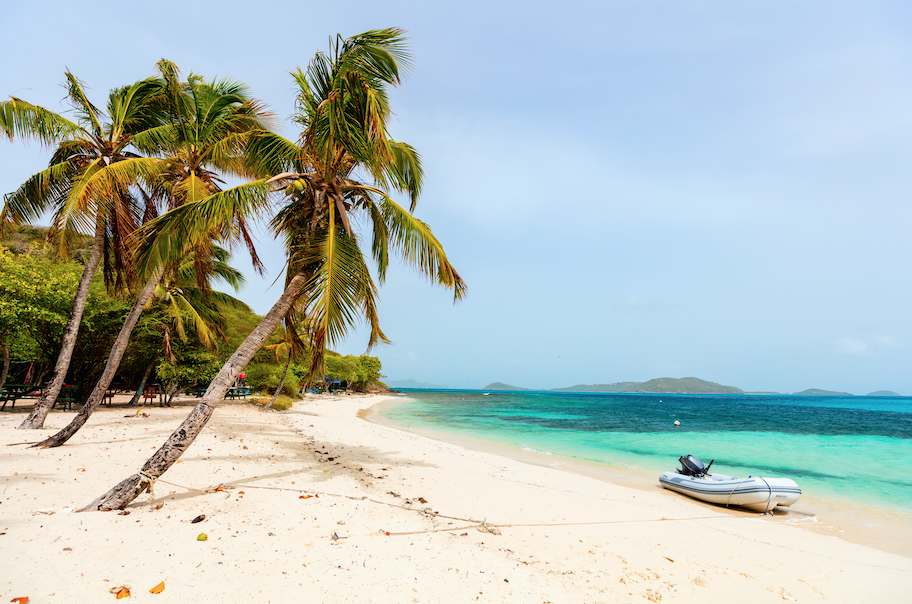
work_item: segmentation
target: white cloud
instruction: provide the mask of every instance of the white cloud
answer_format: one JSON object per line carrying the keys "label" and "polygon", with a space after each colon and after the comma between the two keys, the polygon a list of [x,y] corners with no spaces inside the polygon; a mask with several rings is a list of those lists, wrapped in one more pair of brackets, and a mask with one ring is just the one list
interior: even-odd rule
{"label": "white cloud", "polygon": [[891,335],[878,335],[869,337],[864,340],[846,337],[842,337],[835,341],[833,348],[834,353],[855,356],[865,356],[890,352],[898,350],[902,348],[902,344]]}
{"label": "white cloud", "polygon": [[838,354],[857,356],[863,356],[871,354],[871,347],[867,344],[860,340],[844,337],[837,340],[833,350]]}

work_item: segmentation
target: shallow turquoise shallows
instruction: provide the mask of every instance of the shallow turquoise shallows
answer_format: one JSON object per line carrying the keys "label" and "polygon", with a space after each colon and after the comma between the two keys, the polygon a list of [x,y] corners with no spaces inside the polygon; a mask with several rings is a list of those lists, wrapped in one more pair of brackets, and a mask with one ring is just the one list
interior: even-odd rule
{"label": "shallow turquoise shallows", "polygon": [[912,398],[719,395],[623,394],[408,390],[408,401],[384,410],[382,416],[390,422],[416,429],[459,435],[523,449],[622,468],[658,473],[675,468],[680,455],[693,454],[708,462],[715,459],[714,469],[729,475],[763,475],[792,478],[806,492],[825,499],[852,501],[905,513],[912,513]]}

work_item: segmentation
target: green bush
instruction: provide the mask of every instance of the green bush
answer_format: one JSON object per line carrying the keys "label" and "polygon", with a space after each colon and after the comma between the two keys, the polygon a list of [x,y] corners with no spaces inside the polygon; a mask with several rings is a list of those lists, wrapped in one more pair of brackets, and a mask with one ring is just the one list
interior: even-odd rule
{"label": "green bush", "polygon": [[[284,411],[290,408],[295,401],[287,396],[280,395],[273,404],[271,408],[272,409],[280,411]],[[249,402],[260,407],[265,407],[271,399],[271,395],[270,397],[257,397],[248,399]]]}
{"label": "green bush", "polygon": [[[259,392],[262,394],[270,394],[274,393],[279,383],[284,366],[272,364],[252,364],[247,366],[246,370],[246,382],[253,392]],[[293,397],[297,397],[297,392],[299,385],[299,381],[297,377],[290,368],[287,374],[283,388],[283,393]]]}

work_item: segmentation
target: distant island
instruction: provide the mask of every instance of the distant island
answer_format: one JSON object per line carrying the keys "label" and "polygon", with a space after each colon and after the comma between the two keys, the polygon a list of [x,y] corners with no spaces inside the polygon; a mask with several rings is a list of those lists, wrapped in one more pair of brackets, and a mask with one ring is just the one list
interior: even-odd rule
{"label": "distant island", "polygon": [[[588,392],[611,393],[667,393],[690,394],[744,394],[743,390],[735,387],[723,385],[693,377],[684,378],[659,378],[643,382],[626,381],[608,384],[578,385],[562,388],[558,388],[547,390],[557,392]],[[529,389],[510,385],[500,382],[495,382],[483,388],[487,390],[497,390],[520,391]]]}
{"label": "distant island", "polygon": [[823,396],[855,396],[850,393],[845,392],[829,391],[815,388],[811,388],[803,391],[794,393],[794,395],[800,395]]}
{"label": "distant island", "polygon": [[896,397],[903,396],[893,391],[885,390],[874,391],[870,393],[866,396],[888,397],[892,397],[894,396]]}
{"label": "distant island", "polygon": [[531,389],[509,385],[505,383],[499,382],[494,382],[482,389],[487,390],[512,391],[527,391]]}

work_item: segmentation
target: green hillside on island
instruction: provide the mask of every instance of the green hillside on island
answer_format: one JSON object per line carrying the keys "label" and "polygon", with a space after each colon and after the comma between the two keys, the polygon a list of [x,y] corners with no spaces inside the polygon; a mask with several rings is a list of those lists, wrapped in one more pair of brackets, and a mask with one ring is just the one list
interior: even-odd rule
{"label": "green hillside on island", "polygon": [[794,395],[801,395],[824,396],[855,396],[850,393],[845,392],[829,391],[815,388],[811,388],[800,392],[794,393]]}
{"label": "green hillside on island", "polygon": [[902,395],[893,391],[885,390],[878,390],[880,391],[871,392],[866,396],[887,397],[898,397]]}
{"label": "green hillside on island", "polygon": [[531,389],[513,386],[505,383],[499,382],[494,382],[482,389],[487,390],[514,391],[527,391]]}
{"label": "green hillside on island", "polygon": [[[743,390],[735,387],[723,385],[693,377],[684,378],[658,378],[643,382],[626,381],[608,384],[578,385],[562,388],[556,388],[548,391],[561,392],[588,392],[611,393],[667,393],[690,394],[744,394]],[[530,389],[513,386],[500,382],[495,382],[483,388],[487,390],[508,390],[517,391]]]}

